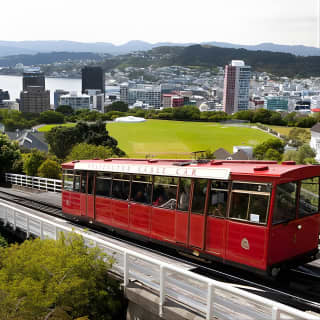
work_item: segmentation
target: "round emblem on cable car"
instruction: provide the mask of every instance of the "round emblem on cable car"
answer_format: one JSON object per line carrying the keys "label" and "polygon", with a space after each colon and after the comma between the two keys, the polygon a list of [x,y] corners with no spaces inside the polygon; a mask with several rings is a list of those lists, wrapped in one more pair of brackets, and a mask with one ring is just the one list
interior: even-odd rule
{"label": "round emblem on cable car", "polygon": [[249,242],[247,238],[243,238],[241,242],[241,247],[246,250],[250,250],[250,247]]}

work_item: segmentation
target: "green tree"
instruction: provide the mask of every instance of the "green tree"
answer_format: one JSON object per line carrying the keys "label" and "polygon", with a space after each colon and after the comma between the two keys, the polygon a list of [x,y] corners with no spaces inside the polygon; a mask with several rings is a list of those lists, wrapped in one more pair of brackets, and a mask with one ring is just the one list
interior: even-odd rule
{"label": "green tree", "polygon": [[315,164],[316,162],[315,158],[316,154],[314,150],[307,144],[303,144],[297,151],[291,150],[287,151],[284,155],[283,160],[286,161],[294,161],[298,164]]}
{"label": "green tree", "polygon": [[121,294],[117,283],[109,277],[108,272],[114,260],[106,255],[98,247],[88,248],[82,237],[75,234],[61,235],[59,240],[28,240],[20,245],[16,244],[9,247],[0,249],[0,319],[22,319],[26,320],[43,319],[72,319],[86,316],[91,319],[103,320],[119,318],[119,314]]}
{"label": "green tree", "polygon": [[106,112],[113,111],[127,112],[128,110],[128,104],[121,101],[117,101],[115,102],[114,102],[106,107]]}
{"label": "green tree", "polygon": [[296,147],[298,147],[305,143],[309,142],[311,137],[311,135],[310,131],[308,131],[302,128],[295,128],[291,129],[288,135],[288,139],[292,141],[291,144],[292,145]]}
{"label": "green tree", "polygon": [[66,157],[70,152],[74,144],[76,144],[79,140],[78,134],[78,130],[74,130],[76,129],[72,127],[58,127],[60,126],[52,128],[49,132],[48,131],[45,135],[46,140],[48,143],[50,148],[50,152],[57,156],[58,159],[65,159]]}
{"label": "green tree", "polygon": [[38,170],[38,176],[46,178],[56,179],[60,179],[61,175],[61,168],[60,164],[56,161],[49,159],[47,159],[41,164]]}
{"label": "green tree", "polygon": [[11,142],[8,137],[4,134],[0,134],[0,178],[3,178],[3,174],[7,172],[12,172],[13,168],[15,162],[20,160],[21,159],[21,155],[18,144],[15,142]]}
{"label": "green tree", "polygon": [[113,153],[112,149],[102,146],[98,146],[85,143],[82,143],[75,145],[70,153],[67,158],[69,161],[78,160],[93,159],[95,158],[104,159],[116,156]]}
{"label": "green tree", "polygon": [[274,160],[280,162],[282,158],[282,156],[279,152],[279,151],[272,149],[268,149],[264,156],[264,159],[267,160]]}
{"label": "green tree", "polygon": [[74,111],[72,107],[68,105],[62,105],[58,106],[55,110],[55,111],[60,113],[66,116],[70,116],[74,114]]}
{"label": "green tree", "polygon": [[[284,151],[284,146],[285,146],[284,142],[280,140],[275,138],[271,138],[258,145],[254,148],[253,153],[254,157],[259,160],[263,160],[266,159],[266,153],[267,153],[269,149],[274,149],[272,150],[277,151],[282,157],[282,155]],[[269,156],[273,154],[274,156],[275,154],[276,153],[271,153],[271,150],[268,155]]]}
{"label": "green tree", "polygon": [[314,126],[317,122],[317,121],[314,117],[310,116],[306,116],[308,117],[302,117],[297,120],[296,125],[297,126],[301,128],[310,128]]}
{"label": "green tree", "polygon": [[0,234],[0,247],[7,247],[8,245],[8,244],[5,238]]}
{"label": "green tree", "polygon": [[63,114],[59,112],[50,111],[46,111],[41,113],[38,121],[41,123],[48,124],[59,124],[64,123],[64,116]]}
{"label": "green tree", "polygon": [[26,155],[24,159],[24,164],[23,166],[25,174],[31,176],[36,176],[38,172],[38,170],[41,165],[46,159],[46,157],[47,157],[45,153],[40,151],[36,149],[33,149],[31,153],[27,154]]}

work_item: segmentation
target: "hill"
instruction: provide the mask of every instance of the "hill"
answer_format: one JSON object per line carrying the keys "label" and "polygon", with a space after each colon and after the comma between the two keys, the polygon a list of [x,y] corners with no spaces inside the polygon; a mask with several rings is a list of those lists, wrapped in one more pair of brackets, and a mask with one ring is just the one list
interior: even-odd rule
{"label": "hill", "polygon": [[[145,51],[162,46],[180,46],[185,47],[196,44],[198,43],[185,43],[163,42],[153,43],[137,40],[130,41],[121,45],[117,45],[107,42],[100,42],[88,43],[62,40],[52,41],[47,41],[0,41],[0,57],[3,56],[18,54],[33,54],[43,52],[63,51],[68,52],[89,52],[98,53],[121,54],[126,54],[135,51]],[[232,48],[237,49],[241,48],[249,50],[264,50],[274,52],[279,52],[288,53],[301,56],[320,56],[320,49],[313,47],[298,45],[282,45],[270,43],[263,43],[255,45],[251,45],[235,44],[223,42],[210,41],[199,44],[207,44],[218,47],[227,48]]]}
{"label": "hill", "polygon": [[16,55],[4,57],[0,57],[0,66],[5,67],[10,67],[14,66],[18,63],[21,63],[25,65],[33,65],[50,64],[58,62],[72,61],[89,60],[101,61],[105,58],[110,56],[106,54],[103,55],[95,53],[85,52],[52,52],[50,53],[41,53],[29,55],[25,54],[21,55]]}
{"label": "hill", "polygon": [[[178,48],[175,49],[171,47],[162,48],[162,54],[168,53],[171,57],[165,62],[169,65],[194,66],[212,67],[219,66],[223,66],[227,64],[232,60],[244,60],[246,64],[252,66],[254,71],[262,71],[269,72],[275,75],[292,77],[297,76],[303,77],[320,76],[320,56],[312,56],[308,57],[296,56],[291,54],[285,53],[265,51],[254,51],[243,49],[223,48],[207,45],[194,45],[182,49]],[[161,48],[157,48],[152,50],[156,52]]]}

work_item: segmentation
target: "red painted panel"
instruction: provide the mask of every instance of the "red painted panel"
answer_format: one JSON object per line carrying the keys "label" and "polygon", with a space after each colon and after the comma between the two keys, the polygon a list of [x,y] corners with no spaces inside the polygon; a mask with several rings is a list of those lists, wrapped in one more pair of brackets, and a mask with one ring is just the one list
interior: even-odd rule
{"label": "red painted panel", "polygon": [[128,203],[129,202],[120,200],[114,199],[113,198],[112,202],[113,225],[120,228],[127,230],[129,226],[128,204]]}
{"label": "red painted panel", "polygon": [[192,214],[191,212],[190,217],[189,240],[189,246],[192,247],[196,247],[201,249],[203,248],[204,232],[204,215],[196,214]]}
{"label": "red painted panel", "polygon": [[175,212],[176,211],[159,208],[153,207],[152,210],[151,234],[152,237],[156,239],[160,239],[168,241],[174,241],[175,239]]}
{"label": "red painted panel", "polygon": [[175,218],[175,241],[179,243],[187,244],[188,228],[188,212],[186,212],[176,211]]}
{"label": "red painted panel", "polygon": [[[284,260],[289,259],[301,254],[312,250],[318,248],[318,242],[320,223],[320,215],[312,215],[314,216],[307,217],[297,220],[292,221],[286,224],[282,224],[271,226],[269,258],[269,264],[273,264]],[[297,226],[302,226],[300,231]]]}
{"label": "red painted panel", "polygon": [[141,204],[137,203],[130,203],[129,205],[130,225],[130,229],[131,231],[139,233],[143,235],[148,236],[150,235],[150,224],[152,208],[151,206]]}
{"label": "red painted panel", "polygon": [[87,194],[84,193],[80,193],[80,210],[81,216],[86,216],[87,212]]}
{"label": "red painted panel", "polygon": [[112,225],[112,204],[113,200],[109,198],[97,197],[96,198],[96,216],[95,220],[99,222],[103,223],[107,225]]}
{"label": "red painted panel", "polygon": [[[297,251],[296,254],[301,254],[312,250],[318,248],[319,237],[320,225],[320,215],[314,215],[312,216],[303,218],[296,221],[297,227],[297,232],[296,247]],[[298,226],[302,226],[300,230],[299,231]]]}
{"label": "red painted panel", "polygon": [[226,253],[226,259],[243,264],[257,268],[265,270],[267,262],[266,260],[267,244],[267,236],[268,232],[266,226],[262,226],[245,223],[229,220],[227,223],[227,230]]}
{"label": "red painted panel", "polygon": [[225,257],[225,249],[226,229],[226,225],[227,223],[225,219],[216,218],[209,216],[207,219],[206,243],[206,251],[224,259]]}
{"label": "red painted panel", "polygon": [[62,194],[62,211],[65,213],[73,214],[74,215],[80,216],[80,193],[71,192],[67,191],[63,191]]}
{"label": "red painted panel", "polygon": [[94,196],[92,195],[87,195],[87,217],[94,219]]}

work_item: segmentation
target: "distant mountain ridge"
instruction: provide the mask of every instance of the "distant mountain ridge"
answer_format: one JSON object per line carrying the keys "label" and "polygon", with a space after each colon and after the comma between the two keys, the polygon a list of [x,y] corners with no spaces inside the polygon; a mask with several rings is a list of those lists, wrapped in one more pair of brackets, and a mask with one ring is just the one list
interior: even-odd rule
{"label": "distant mountain ridge", "polygon": [[[90,52],[94,53],[123,54],[129,53],[135,51],[147,51],[157,47],[166,46],[174,46],[185,47],[197,44],[193,42],[187,43],[182,43],[160,42],[152,44],[144,41],[136,40],[130,41],[122,45],[116,45],[106,42],[102,42],[88,43],[63,40],[59,40],[55,41],[0,41],[0,57],[11,55],[26,54],[32,54],[48,52]],[[263,43],[256,45],[245,45],[220,42],[213,42],[203,42],[198,44],[205,44],[219,47],[239,49],[241,48],[254,51],[261,50],[266,51],[288,53],[300,56],[320,56],[320,49],[314,47],[299,45],[282,45],[270,43]]]}

